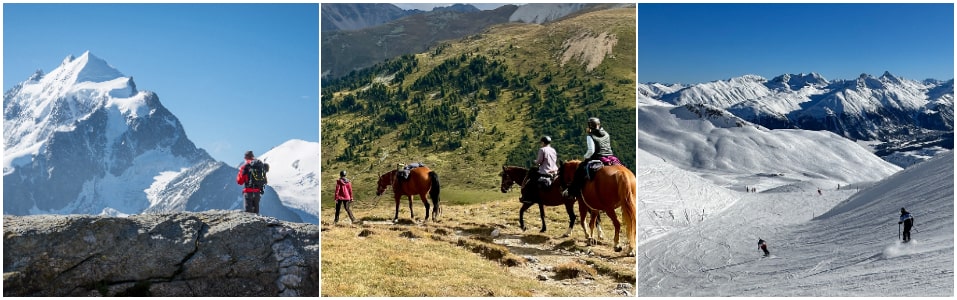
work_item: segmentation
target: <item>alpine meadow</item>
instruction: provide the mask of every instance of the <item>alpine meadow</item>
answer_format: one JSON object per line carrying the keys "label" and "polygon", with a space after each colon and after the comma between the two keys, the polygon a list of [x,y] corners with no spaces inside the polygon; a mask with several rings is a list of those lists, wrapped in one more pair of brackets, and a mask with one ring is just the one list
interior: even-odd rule
{"label": "alpine meadow", "polygon": [[[492,25],[480,33],[437,43],[424,52],[398,56],[337,78],[324,78],[321,94],[322,208],[322,296],[615,296],[635,294],[635,256],[615,249],[613,221],[599,211],[604,238],[591,246],[578,222],[586,217],[578,215],[570,236],[562,236],[570,222],[562,206],[545,206],[543,220],[534,208],[524,215],[527,231],[519,227],[519,185],[508,190],[504,185],[504,165],[534,169],[540,137],[550,136],[560,162],[581,159],[586,152],[586,120],[595,116],[611,137],[611,147],[623,165],[634,172],[636,163],[636,7],[632,5],[593,6],[543,24],[511,22]],[[404,195],[396,205],[392,187],[377,185],[380,176],[410,163],[422,163],[435,173],[441,185],[440,203],[431,220],[425,219],[427,209],[416,193],[411,201]],[[334,190],[341,171],[346,171],[354,192],[352,211],[358,222],[333,222],[336,209]],[[634,216],[629,221],[620,208],[621,245],[633,244]],[[392,221],[398,205],[397,220]]]}

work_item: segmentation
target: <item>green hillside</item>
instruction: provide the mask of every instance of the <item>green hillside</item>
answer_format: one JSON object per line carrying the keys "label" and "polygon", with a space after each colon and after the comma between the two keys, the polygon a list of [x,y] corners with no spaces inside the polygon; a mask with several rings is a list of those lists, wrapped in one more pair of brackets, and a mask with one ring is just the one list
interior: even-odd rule
{"label": "green hillside", "polygon": [[534,159],[540,135],[550,135],[561,160],[580,159],[585,151],[584,129],[588,117],[598,117],[612,137],[615,154],[632,170],[635,166],[636,113],[635,109],[636,9],[628,8],[592,12],[545,25],[525,24],[498,25],[483,33],[443,43],[424,53],[402,56],[327,83],[322,89],[321,120],[323,194],[330,194],[339,170],[350,171],[359,200],[373,195],[376,175],[394,168],[397,163],[423,162],[439,173],[443,186],[444,201],[479,201],[498,193],[501,165],[529,166]]}

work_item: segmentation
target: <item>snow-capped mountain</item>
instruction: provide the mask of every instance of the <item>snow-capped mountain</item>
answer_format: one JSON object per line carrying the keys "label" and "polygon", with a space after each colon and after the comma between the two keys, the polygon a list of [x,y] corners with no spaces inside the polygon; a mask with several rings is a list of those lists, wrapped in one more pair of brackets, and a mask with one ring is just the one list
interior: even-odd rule
{"label": "snow-capped mountain", "polygon": [[320,144],[316,142],[309,142],[295,139],[286,142],[268,151],[259,158],[270,165],[270,170],[268,176],[270,186],[275,189],[284,205],[294,209],[306,223],[318,223],[320,204],[319,156],[320,150]]}
{"label": "snow-capped mountain", "polygon": [[828,81],[818,74],[787,74],[768,80],[756,75],[749,75],[723,80],[691,85],[676,91],[653,98],[677,105],[692,104],[707,104],[721,108],[747,120],[771,128],[797,128],[813,130],[828,130],[853,139],[870,140],[913,133],[922,130],[953,131],[953,80],[945,82],[926,80],[922,82],[900,78],[886,72],[878,78],[863,73],[858,79]]}
{"label": "snow-capped mountain", "polygon": [[828,81],[819,74],[786,74],[767,80],[759,76],[751,75],[685,86],[675,85],[678,89],[669,92],[668,86],[659,83],[639,84],[638,89],[641,96],[677,105],[702,104],[721,109],[750,122],[772,129],[790,128],[812,130],[826,130],[854,140],[874,140],[892,144],[881,146],[886,150],[903,143],[912,148],[916,139],[925,147],[953,148],[953,79],[946,81],[931,80],[917,81],[901,78],[886,72],[879,77],[863,74],[856,79]]}
{"label": "snow-capped mountain", "polygon": [[[243,208],[240,189],[235,182],[237,169],[213,160],[204,150],[197,148],[187,137],[184,129],[176,117],[162,105],[156,93],[138,90],[132,78],[124,75],[105,61],[85,51],[80,57],[69,56],[55,69],[46,74],[39,71],[4,94],[4,169],[3,210],[5,214],[105,214],[118,215],[165,211],[194,211]],[[281,204],[275,192],[269,189],[262,198],[261,214],[291,221],[302,221],[297,215]]]}

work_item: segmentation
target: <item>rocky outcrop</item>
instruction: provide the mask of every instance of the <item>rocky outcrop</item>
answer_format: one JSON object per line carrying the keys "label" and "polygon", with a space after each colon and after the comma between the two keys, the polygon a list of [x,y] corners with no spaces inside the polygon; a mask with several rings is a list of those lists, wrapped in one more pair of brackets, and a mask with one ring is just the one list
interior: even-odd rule
{"label": "rocky outcrop", "polygon": [[187,212],[134,215],[127,217],[110,217],[83,215],[4,216],[3,269],[3,296],[130,296],[135,295],[170,296],[319,296],[319,225],[283,222],[273,218],[232,211],[208,211],[200,213]]}

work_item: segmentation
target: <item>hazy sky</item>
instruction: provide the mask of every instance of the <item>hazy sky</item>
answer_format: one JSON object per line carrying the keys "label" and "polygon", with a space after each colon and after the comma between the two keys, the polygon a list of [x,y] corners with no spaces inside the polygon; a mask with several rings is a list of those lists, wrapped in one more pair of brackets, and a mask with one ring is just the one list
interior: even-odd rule
{"label": "hazy sky", "polygon": [[862,73],[880,76],[885,70],[901,77],[916,80],[931,78],[945,80],[954,79],[954,4],[638,4],[638,82],[695,83],[726,79],[747,74],[756,74],[769,79],[778,75],[816,72],[828,79],[855,79]]}
{"label": "hazy sky", "polygon": [[138,89],[156,92],[164,106],[180,119],[190,140],[217,159],[234,166],[240,164],[245,150],[253,150],[257,156],[290,139],[318,141],[318,97],[319,13],[318,4],[10,4],[3,4],[3,91],[28,78],[38,68],[50,72],[68,55],[80,56],[86,50],[106,61],[125,75],[134,77]]}

